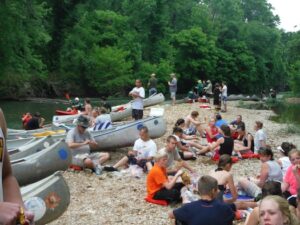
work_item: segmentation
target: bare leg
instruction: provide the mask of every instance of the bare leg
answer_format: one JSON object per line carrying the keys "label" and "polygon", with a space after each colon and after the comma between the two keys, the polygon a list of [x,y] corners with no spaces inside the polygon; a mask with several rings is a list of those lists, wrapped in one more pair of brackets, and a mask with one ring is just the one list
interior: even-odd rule
{"label": "bare leg", "polygon": [[122,166],[125,166],[128,162],[128,157],[126,156],[124,156],[121,160],[116,163],[113,167],[117,169],[118,168]]}
{"label": "bare leg", "polygon": [[110,156],[109,153],[103,152],[105,153],[101,153],[99,160],[99,162],[101,165],[108,160],[109,160]]}
{"label": "bare leg", "polygon": [[147,171],[150,171],[152,168],[153,167],[151,162],[148,162],[146,163]]}
{"label": "bare leg", "polygon": [[84,164],[86,168],[93,169],[94,167],[93,161],[91,159],[87,158],[84,160]]}

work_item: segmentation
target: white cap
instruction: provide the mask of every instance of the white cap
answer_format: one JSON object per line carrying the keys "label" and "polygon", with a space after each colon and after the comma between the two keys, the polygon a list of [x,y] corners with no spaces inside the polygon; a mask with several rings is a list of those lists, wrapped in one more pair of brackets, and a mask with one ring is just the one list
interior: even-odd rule
{"label": "white cap", "polygon": [[77,97],[75,97],[75,101],[79,101],[79,98]]}

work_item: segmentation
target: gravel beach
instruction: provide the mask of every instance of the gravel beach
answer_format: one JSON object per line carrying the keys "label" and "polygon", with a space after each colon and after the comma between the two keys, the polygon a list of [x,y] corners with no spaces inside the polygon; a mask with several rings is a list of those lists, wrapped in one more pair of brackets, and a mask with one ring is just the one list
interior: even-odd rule
{"label": "gravel beach", "polygon": [[[63,224],[68,225],[107,225],[120,224],[165,225],[172,224],[172,221],[168,219],[167,213],[173,208],[179,206],[172,206],[164,207],[151,204],[145,202],[146,190],[145,184],[146,176],[144,175],[139,179],[132,177],[127,173],[103,173],[100,177],[84,172],[65,171],[64,176],[69,186],[71,194],[71,202],[66,212],[57,220],[49,224],[54,225],[59,225]],[[253,126],[256,120],[261,120],[264,124],[264,129],[268,135],[267,143],[272,146],[274,151],[284,141],[288,141],[300,146],[300,140],[299,135],[286,133],[286,124],[279,124],[268,119],[275,114],[271,111],[265,110],[253,110],[240,108],[236,107],[239,102],[235,101],[228,103],[228,112],[221,115],[228,121],[233,121],[238,114],[243,115],[243,120],[246,124],[246,128],[250,133],[254,134]],[[184,118],[193,110],[199,111],[201,120],[214,114],[214,110],[204,109],[200,109],[199,103],[193,103],[191,104],[179,104],[175,106],[167,105],[161,105],[165,110],[165,117],[167,124],[167,131],[165,135],[155,141],[159,148],[163,147],[167,136],[170,135],[174,124],[178,118]],[[233,166],[232,171],[236,182],[240,177],[247,176],[253,176],[259,172],[260,165],[260,161],[255,158],[250,160],[241,160]],[[189,162],[201,176],[216,167],[214,163],[206,157],[201,157],[194,161]],[[113,159],[108,163],[112,165],[129,149],[120,149],[110,153]]]}

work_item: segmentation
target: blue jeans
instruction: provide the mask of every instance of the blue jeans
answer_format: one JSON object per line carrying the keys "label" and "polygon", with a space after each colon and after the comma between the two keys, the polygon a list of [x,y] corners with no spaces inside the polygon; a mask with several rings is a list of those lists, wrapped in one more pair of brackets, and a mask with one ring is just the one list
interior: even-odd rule
{"label": "blue jeans", "polygon": [[149,96],[151,96],[157,93],[157,89],[155,88],[150,88],[149,91]]}

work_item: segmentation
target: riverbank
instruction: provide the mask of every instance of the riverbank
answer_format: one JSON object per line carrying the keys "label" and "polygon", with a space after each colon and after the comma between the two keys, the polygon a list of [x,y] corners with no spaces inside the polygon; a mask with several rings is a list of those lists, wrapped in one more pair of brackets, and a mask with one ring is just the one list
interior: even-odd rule
{"label": "riverbank", "polygon": [[[134,178],[127,174],[121,174],[105,173],[98,178],[93,174],[89,174],[82,172],[79,173],[67,171],[64,176],[70,188],[71,196],[71,202],[67,211],[57,220],[49,224],[52,225],[71,224],[73,225],[92,224],[112,225],[119,224],[165,225],[172,224],[168,217],[168,211],[172,210],[174,206],[163,207],[147,203],[143,200],[146,194],[145,181],[147,176],[143,175],[140,179]],[[298,135],[285,133],[286,124],[280,124],[273,121],[269,120],[270,116],[274,116],[274,112],[267,110],[256,110],[246,109],[235,107],[239,103],[237,102],[229,102],[228,112],[223,114],[224,118],[229,121],[233,120],[238,114],[242,115],[248,131],[254,134],[253,126],[256,120],[261,120],[264,124],[264,128],[268,136],[268,142],[274,149],[284,141],[292,142],[300,147],[300,139]],[[178,118],[184,117],[189,114],[192,110],[198,110],[202,119],[210,116],[215,112],[212,110],[204,109],[200,109],[197,102],[192,104],[180,104],[173,107],[168,104],[161,106],[165,108],[165,118],[167,122],[167,133],[162,137],[155,140],[159,149],[163,147],[167,136],[170,135],[174,124]],[[233,166],[232,170],[236,182],[239,177],[248,176],[253,176],[259,172],[260,165],[259,160],[241,160]],[[202,157],[193,162],[189,162],[196,170],[201,175],[206,174],[216,166],[206,157]],[[122,157],[122,156],[128,149],[123,149],[111,153],[113,159],[108,163],[112,164]]]}

